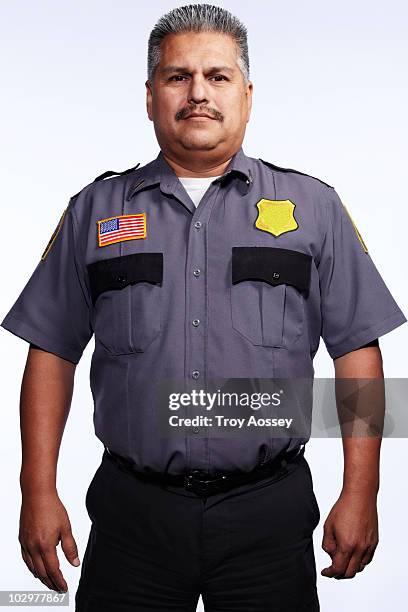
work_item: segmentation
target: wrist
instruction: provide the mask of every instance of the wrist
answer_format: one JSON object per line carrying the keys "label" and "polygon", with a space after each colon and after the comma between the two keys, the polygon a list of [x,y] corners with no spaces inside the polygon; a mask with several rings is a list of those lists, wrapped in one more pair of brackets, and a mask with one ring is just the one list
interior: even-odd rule
{"label": "wrist", "polygon": [[23,498],[27,496],[43,496],[57,493],[56,492],[56,482],[55,477],[40,477],[36,475],[31,474],[27,474],[22,472],[20,475],[20,487]]}
{"label": "wrist", "polygon": [[355,497],[362,498],[370,500],[376,500],[378,495],[379,487],[378,483],[372,483],[350,482],[344,482],[342,490],[342,494]]}

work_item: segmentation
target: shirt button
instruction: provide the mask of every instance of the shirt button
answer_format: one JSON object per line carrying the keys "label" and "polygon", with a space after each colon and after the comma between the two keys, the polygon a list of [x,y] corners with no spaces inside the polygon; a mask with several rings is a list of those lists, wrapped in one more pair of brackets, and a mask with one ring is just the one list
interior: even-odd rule
{"label": "shirt button", "polygon": [[196,229],[200,229],[202,225],[201,221],[196,221],[194,225],[194,226]]}
{"label": "shirt button", "polygon": [[193,273],[194,275],[194,276],[198,277],[199,276],[201,271],[199,270],[201,269],[196,268],[198,269],[195,269]]}
{"label": "shirt button", "polygon": [[200,324],[200,320],[198,319],[194,319],[192,322],[193,326],[197,327]]}
{"label": "shirt button", "polygon": [[192,376],[195,380],[196,379],[200,376],[200,372],[198,371],[193,371]]}
{"label": "shirt button", "polygon": [[196,426],[192,428],[193,433],[199,433],[199,431],[200,431],[198,427],[197,428]]}
{"label": "shirt button", "polygon": [[118,281],[121,282],[125,282],[126,280],[126,276],[122,275],[119,275],[117,278]]}

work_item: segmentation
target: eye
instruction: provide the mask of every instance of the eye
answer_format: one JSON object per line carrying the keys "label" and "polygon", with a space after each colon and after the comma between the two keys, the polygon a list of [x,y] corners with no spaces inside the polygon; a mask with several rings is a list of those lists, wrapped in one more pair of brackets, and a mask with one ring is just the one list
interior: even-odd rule
{"label": "eye", "polygon": [[[174,75],[170,77],[169,76],[169,81],[180,82],[187,78],[185,75]],[[214,79],[217,81],[215,82],[220,82],[223,80],[229,80],[223,75],[214,75],[209,79]]]}

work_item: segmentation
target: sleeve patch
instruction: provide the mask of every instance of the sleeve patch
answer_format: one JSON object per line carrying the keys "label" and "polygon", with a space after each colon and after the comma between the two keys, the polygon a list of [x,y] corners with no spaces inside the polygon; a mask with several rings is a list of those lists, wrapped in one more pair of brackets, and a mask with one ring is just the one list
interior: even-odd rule
{"label": "sleeve patch", "polygon": [[344,203],[342,203],[345,210],[352,224],[356,234],[365,253],[368,253],[368,249],[357,227],[352,218],[350,213]]}
{"label": "sleeve patch", "polygon": [[67,211],[68,206],[63,212],[53,233],[52,234],[50,239],[41,257],[41,261],[45,260],[55,241],[63,224],[64,219]]}

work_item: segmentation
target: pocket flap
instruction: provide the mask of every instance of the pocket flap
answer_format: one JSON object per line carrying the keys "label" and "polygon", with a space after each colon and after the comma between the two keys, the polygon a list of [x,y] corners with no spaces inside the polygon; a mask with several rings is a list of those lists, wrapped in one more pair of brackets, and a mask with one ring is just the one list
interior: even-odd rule
{"label": "pocket flap", "polygon": [[163,253],[159,252],[137,253],[100,260],[86,265],[88,272],[93,305],[100,294],[108,290],[122,289],[128,285],[143,281],[153,284],[161,284],[163,277]]}
{"label": "pocket flap", "polygon": [[293,285],[300,291],[307,291],[310,285],[312,256],[298,251],[287,249],[272,247],[232,247],[232,285],[245,280],[259,280],[264,281],[272,285],[287,284]]}

